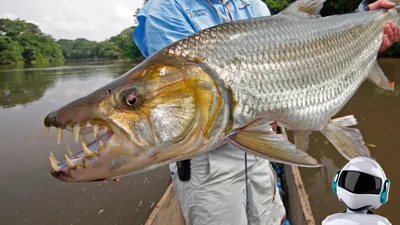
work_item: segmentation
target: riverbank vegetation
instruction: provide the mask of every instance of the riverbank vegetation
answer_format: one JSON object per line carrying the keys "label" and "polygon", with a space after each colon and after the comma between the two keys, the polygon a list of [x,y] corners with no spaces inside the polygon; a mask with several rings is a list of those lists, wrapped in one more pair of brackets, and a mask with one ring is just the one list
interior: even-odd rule
{"label": "riverbank vegetation", "polygon": [[142,60],[143,58],[139,50],[132,40],[132,34],[134,26],[127,28],[117,35],[111,37],[104,41],[99,42],[87,40],[83,38],[79,38],[75,40],[69,40],[65,39],[55,40],[51,35],[45,34],[41,31],[37,25],[21,20],[0,19],[0,65],[12,64],[13,65],[27,64],[34,65],[62,65],[67,60],[94,59],[92,60],[103,59],[117,59]]}
{"label": "riverbank vegetation", "polygon": [[0,64],[22,64],[26,63],[35,65],[36,64],[63,64],[65,60],[63,56],[61,46],[56,43],[53,37],[42,32],[37,25],[20,20],[0,19]]}
{"label": "riverbank vegetation", "polygon": [[71,40],[61,39],[56,42],[62,47],[64,56],[66,60],[77,59],[125,59],[140,60],[142,56],[139,50],[133,41],[132,34],[134,27],[129,27],[124,30],[119,34],[101,42],[90,41],[83,38],[80,38],[75,40]]}

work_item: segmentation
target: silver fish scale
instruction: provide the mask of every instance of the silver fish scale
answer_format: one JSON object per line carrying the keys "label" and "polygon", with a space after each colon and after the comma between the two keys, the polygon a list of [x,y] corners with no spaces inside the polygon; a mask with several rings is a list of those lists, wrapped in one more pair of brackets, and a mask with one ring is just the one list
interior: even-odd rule
{"label": "silver fish scale", "polygon": [[376,61],[377,52],[381,43],[384,23],[389,20],[397,17],[396,12],[375,11],[373,12],[361,12],[344,15],[318,18],[306,18],[282,15],[260,18],[220,25],[203,31],[188,37],[164,50],[170,54],[201,59],[208,66],[224,81],[226,86],[231,88],[238,104],[233,113],[235,126],[239,127],[252,121],[259,116],[278,121],[293,129],[304,130],[319,130],[323,128],[329,119],[339,111],[347,103],[364,80]]}

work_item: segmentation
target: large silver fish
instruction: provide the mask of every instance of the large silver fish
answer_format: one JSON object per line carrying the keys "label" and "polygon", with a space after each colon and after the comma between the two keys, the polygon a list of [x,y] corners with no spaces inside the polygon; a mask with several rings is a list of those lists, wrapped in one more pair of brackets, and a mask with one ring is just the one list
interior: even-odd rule
{"label": "large silver fish", "polygon": [[[307,153],[309,132],[321,131],[347,160],[357,156],[371,156],[359,131],[349,127],[357,123],[353,116],[331,119],[349,100],[366,79],[387,90],[393,90],[393,85],[383,74],[376,61],[378,51],[382,41],[384,24],[390,20],[399,21],[399,9],[354,12],[349,14],[321,17],[318,13],[325,0],[299,0],[277,15],[227,23],[209,28],[169,45],[108,85],[49,114],[44,121],[47,132],[50,126],[57,127],[57,136],[60,143],[63,129],[73,131],[77,141],[82,134],[83,150],[59,162],[51,153],[50,158],[53,176],[64,181],[88,181],[109,179],[151,169],[177,161],[191,158],[227,143],[232,143],[251,153],[273,161],[301,166],[314,167],[321,165]],[[275,133],[273,125],[276,121],[280,126],[295,131],[295,144],[290,143],[283,135]],[[93,132],[96,139],[87,144],[85,135]]]}

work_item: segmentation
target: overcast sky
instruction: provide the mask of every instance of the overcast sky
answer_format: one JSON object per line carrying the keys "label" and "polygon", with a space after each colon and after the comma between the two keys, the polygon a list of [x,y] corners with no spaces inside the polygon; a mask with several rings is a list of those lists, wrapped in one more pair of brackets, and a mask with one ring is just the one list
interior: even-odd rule
{"label": "overcast sky", "polygon": [[8,18],[12,19],[19,18],[36,24],[44,33],[51,34],[54,38],[59,39],[64,38],[68,39],[85,38],[89,40],[102,41],[120,32],[124,29],[135,24],[135,20],[133,16],[137,8],[141,8],[143,0],[118,0],[114,1],[110,0],[0,0],[0,18]]}

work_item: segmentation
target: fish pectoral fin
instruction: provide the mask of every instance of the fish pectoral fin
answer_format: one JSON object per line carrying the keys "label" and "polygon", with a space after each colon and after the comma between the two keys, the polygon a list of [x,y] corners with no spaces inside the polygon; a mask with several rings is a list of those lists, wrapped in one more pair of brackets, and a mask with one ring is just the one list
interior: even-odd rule
{"label": "fish pectoral fin", "polygon": [[376,62],[372,70],[368,76],[368,80],[375,84],[379,87],[383,89],[393,91],[395,83],[391,81],[389,81],[387,77],[385,75],[377,62]]}
{"label": "fish pectoral fin", "polygon": [[290,143],[283,134],[278,134],[270,128],[263,131],[251,129],[247,130],[246,128],[234,133],[227,138],[227,142],[229,142],[243,149],[248,151],[253,154],[266,159],[277,162],[285,164],[294,165],[305,167],[318,167],[322,166],[317,161],[317,160],[310,156],[306,153],[296,148],[294,144]]}
{"label": "fish pectoral fin", "polygon": [[310,141],[309,139],[309,135],[312,133],[309,131],[303,131],[295,130],[294,132],[293,130],[294,136],[294,141],[297,148],[305,152],[308,150]]}
{"label": "fish pectoral fin", "polygon": [[[316,15],[318,17],[320,16],[320,12],[323,7],[323,5],[326,0],[297,0],[290,4],[290,5],[280,12],[280,14],[285,14],[290,15],[299,16],[307,18],[315,18]],[[310,16],[314,16],[314,17],[308,17]]]}
{"label": "fish pectoral fin", "polygon": [[325,136],[336,148],[348,161],[355,157],[363,156],[367,157],[371,157],[370,152],[368,148],[365,144],[362,136],[359,130],[354,128],[350,128],[347,126],[352,126],[357,124],[357,122],[353,115],[337,118],[330,121],[327,126],[323,128],[322,132]]}

